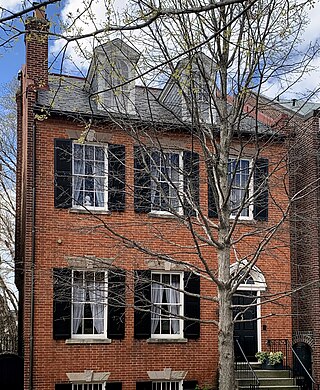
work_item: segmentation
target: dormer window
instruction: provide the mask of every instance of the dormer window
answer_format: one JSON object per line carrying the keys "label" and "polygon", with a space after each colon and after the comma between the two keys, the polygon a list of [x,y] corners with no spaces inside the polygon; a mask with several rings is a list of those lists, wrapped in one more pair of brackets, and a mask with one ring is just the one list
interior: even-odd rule
{"label": "dormer window", "polygon": [[162,92],[159,100],[165,105],[178,117],[187,122],[199,123],[200,125],[207,124],[212,124],[216,122],[216,109],[213,97],[215,93],[215,81],[216,67],[214,62],[208,56],[200,52],[195,54],[193,58],[183,59],[177,65],[173,73]]}
{"label": "dormer window", "polygon": [[197,95],[198,101],[201,103],[210,103],[210,91],[208,90],[208,86],[206,80],[199,74],[197,74],[196,77],[197,77],[196,80],[198,86]]}
{"label": "dormer window", "polygon": [[112,113],[124,113],[135,114],[135,89],[136,67],[140,54],[135,50],[120,39],[116,39],[95,48],[94,52],[94,56],[89,69],[87,79],[87,87],[89,91],[93,93],[93,97],[96,102],[98,110],[105,111]]}
{"label": "dormer window", "polygon": [[110,63],[110,66],[107,66],[106,73],[106,103],[108,107],[124,112],[128,107],[130,91],[129,83],[130,79],[130,75],[128,63],[123,59],[117,59],[112,63]]}
{"label": "dormer window", "polygon": [[197,71],[192,71],[192,72],[190,76],[190,90],[189,94],[193,101],[195,101],[199,104],[200,103],[209,103],[210,101],[210,92],[208,89],[208,85],[201,72]]}
{"label": "dormer window", "polygon": [[185,74],[185,80],[182,86],[186,85],[186,90],[182,95],[182,115],[183,119],[187,120],[191,120],[193,115],[193,120],[199,121],[199,123],[212,123],[215,118],[216,113],[211,99],[211,95],[213,92],[210,88],[210,80],[206,80],[207,75],[203,72],[196,69],[191,71],[190,75]]}

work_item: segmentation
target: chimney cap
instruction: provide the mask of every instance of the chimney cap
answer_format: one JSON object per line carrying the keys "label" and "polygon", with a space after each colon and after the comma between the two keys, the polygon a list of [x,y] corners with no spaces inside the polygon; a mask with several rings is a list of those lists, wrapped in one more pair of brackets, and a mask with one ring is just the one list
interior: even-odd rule
{"label": "chimney cap", "polygon": [[38,19],[46,19],[46,12],[45,14],[46,7],[44,6],[40,6],[39,8],[40,3],[36,2],[33,2],[33,6],[36,7],[38,6],[38,8],[35,8],[34,11],[34,17]]}

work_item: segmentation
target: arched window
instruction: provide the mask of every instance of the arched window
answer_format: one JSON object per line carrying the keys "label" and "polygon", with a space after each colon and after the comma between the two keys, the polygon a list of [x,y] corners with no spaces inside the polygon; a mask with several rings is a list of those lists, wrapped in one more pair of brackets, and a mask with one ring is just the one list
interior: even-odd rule
{"label": "arched window", "polygon": [[256,266],[254,266],[251,268],[249,273],[247,273],[249,266],[250,268],[249,264],[246,260],[241,262],[233,263],[230,267],[230,274],[236,277],[235,281],[241,280],[239,285],[238,290],[245,290],[262,291],[266,290],[267,286],[265,278],[261,270]]}

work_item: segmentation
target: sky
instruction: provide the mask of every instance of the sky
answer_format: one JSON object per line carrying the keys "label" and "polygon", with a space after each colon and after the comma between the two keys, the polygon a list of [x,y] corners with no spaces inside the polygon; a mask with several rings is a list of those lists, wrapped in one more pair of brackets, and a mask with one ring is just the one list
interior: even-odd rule
{"label": "sky", "polygon": [[[6,48],[0,47],[0,85],[9,82],[14,78],[16,78],[18,73],[25,61],[25,49],[23,36],[18,37],[10,48]],[[309,21],[305,29],[300,46],[302,50],[309,45],[313,45],[316,40],[320,38],[320,28],[319,24],[320,16],[320,0],[314,1],[314,7],[308,10]],[[70,14],[75,13],[81,5],[81,0],[63,0],[55,5],[51,5],[47,7],[48,18],[53,21],[51,31],[58,31],[57,13],[62,21],[66,22]],[[301,91],[313,90],[316,85],[320,84],[320,56],[312,60],[312,68],[295,87],[293,93],[299,95]],[[103,5],[106,0],[93,0],[93,11],[96,16],[96,23],[101,27],[106,17],[103,11]],[[33,2],[24,0],[0,0],[0,7],[4,7],[12,12],[21,9],[22,3],[26,3],[30,5]],[[50,41],[49,52],[53,54],[57,53],[62,45],[61,41],[56,41],[52,44]],[[279,86],[271,83],[265,93],[272,97],[278,93]],[[126,5],[126,0],[115,0],[115,9],[122,10]],[[85,21],[78,26],[85,32],[92,31],[93,26],[85,23]],[[75,56],[77,64],[85,73],[88,62],[84,64],[79,62],[78,56]],[[54,63],[50,71],[59,71],[58,63]],[[76,69],[66,68],[66,72],[74,73]],[[76,53],[76,47],[70,47],[70,52]],[[19,22],[19,27],[22,28],[23,24]]]}

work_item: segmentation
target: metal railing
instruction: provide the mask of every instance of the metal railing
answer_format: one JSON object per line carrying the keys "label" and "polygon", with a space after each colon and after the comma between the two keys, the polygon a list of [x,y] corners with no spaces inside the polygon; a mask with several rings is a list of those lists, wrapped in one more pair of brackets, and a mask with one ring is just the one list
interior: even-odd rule
{"label": "metal railing", "polygon": [[12,335],[1,335],[0,338],[0,353],[17,353],[17,349],[18,344],[17,337],[13,337]]}
{"label": "metal railing", "polygon": [[269,352],[276,352],[281,351],[283,354],[283,362],[284,368],[290,371],[291,377],[296,378],[296,383],[300,389],[307,390],[319,390],[320,387],[306,368],[299,357],[288,339],[272,339],[267,341],[267,345]]}
{"label": "metal railing", "polygon": [[252,367],[245,354],[238,340],[234,339],[242,358],[240,362],[240,356],[236,357],[235,365],[236,371],[238,371],[243,379],[246,379],[251,382],[249,385],[250,389],[254,390],[258,390],[260,385],[259,379],[258,378]]}

